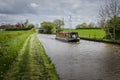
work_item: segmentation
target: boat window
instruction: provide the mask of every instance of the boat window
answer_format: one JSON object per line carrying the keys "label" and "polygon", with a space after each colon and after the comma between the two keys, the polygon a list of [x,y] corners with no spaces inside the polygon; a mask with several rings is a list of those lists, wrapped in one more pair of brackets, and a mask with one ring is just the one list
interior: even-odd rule
{"label": "boat window", "polygon": [[72,34],[72,38],[76,38],[76,34]]}

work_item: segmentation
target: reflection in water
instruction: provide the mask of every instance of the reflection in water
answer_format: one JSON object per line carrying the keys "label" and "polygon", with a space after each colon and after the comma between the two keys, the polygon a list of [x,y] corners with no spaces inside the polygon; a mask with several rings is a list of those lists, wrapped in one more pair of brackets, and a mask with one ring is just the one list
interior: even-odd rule
{"label": "reflection in water", "polygon": [[39,34],[38,36],[40,40],[45,48],[46,52],[51,58],[56,67],[57,71],[60,76],[60,79],[63,80],[120,80],[120,46],[116,45],[101,43],[97,42],[93,42],[89,41],[81,40],[80,43],[69,43],[60,41],[53,39],[56,37],[53,35],[45,35]]}

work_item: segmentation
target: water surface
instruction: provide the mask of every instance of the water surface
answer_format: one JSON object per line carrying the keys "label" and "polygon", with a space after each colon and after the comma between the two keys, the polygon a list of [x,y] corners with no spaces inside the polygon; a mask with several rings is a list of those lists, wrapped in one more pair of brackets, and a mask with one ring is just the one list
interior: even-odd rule
{"label": "water surface", "polygon": [[47,55],[51,58],[53,63],[55,64],[58,75],[59,73],[60,79],[61,80],[120,80],[120,46],[116,45],[103,43],[97,42],[88,41],[84,40],[81,40],[80,43],[69,43],[60,41],[55,39],[55,35],[49,35],[39,34],[38,37],[41,42],[43,45],[46,51]]}

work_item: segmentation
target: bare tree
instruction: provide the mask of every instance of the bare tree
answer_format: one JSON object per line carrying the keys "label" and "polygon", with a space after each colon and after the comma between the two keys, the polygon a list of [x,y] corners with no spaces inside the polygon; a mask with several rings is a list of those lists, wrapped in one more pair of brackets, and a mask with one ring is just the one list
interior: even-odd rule
{"label": "bare tree", "polygon": [[62,26],[64,26],[64,20],[63,20],[58,19],[54,20],[54,22],[56,26],[57,32],[63,31],[62,30]]}
{"label": "bare tree", "polygon": [[[107,0],[105,5],[101,7],[100,12],[99,10],[99,15],[101,20],[101,24],[103,24],[103,26],[106,30],[109,35],[110,35],[113,40],[115,40],[116,36],[115,35],[116,27],[117,27],[116,23],[117,19],[116,18],[120,16],[120,0]],[[109,20],[111,20],[112,18],[112,25],[109,25],[109,23],[105,23]],[[112,30],[112,34],[109,30],[110,30],[111,27],[113,31]]]}

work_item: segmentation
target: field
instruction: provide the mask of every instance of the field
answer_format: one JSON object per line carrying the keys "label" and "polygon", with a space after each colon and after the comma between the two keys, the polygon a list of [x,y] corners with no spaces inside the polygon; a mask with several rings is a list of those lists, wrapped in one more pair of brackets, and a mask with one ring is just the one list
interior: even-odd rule
{"label": "field", "polygon": [[68,32],[69,32],[73,31],[78,32],[79,36],[79,37],[88,38],[92,38],[103,39],[105,36],[106,35],[104,30],[102,29],[80,29],[76,30],[66,29],[63,31]]}
{"label": "field", "polygon": [[0,80],[58,80],[58,76],[55,70],[55,68],[50,59],[45,53],[45,51],[42,45],[36,36],[36,32],[35,34],[34,30],[29,30],[27,31],[0,31]]}

